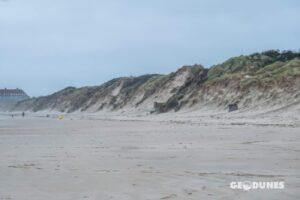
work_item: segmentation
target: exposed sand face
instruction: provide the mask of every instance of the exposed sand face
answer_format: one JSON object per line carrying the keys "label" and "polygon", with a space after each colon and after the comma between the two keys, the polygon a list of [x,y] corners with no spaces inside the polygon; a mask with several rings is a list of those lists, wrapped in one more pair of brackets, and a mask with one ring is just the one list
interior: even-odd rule
{"label": "exposed sand face", "polygon": [[[235,123],[225,123],[220,119],[215,119],[205,123],[207,119],[190,118],[188,122],[184,120],[172,121],[166,116],[156,117],[143,117],[144,121],[119,119],[109,120],[96,120],[96,118],[78,115],[66,117],[64,120],[27,116],[23,119],[19,117],[12,118],[1,116],[0,122],[0,199],[28,199],[32,200],[51,199],[61,200],[88,199],[114,199],[118,200],[135,199],[277,199],[300,199],[300,134],[300,129],[298,125],[287,124],[275,125],[262,125],[247,123],[241,123],[242,119]],[[286,189],[280,190],[258,190],[252,191],[234,190],[230,188],[230,181],[284,181]]]}

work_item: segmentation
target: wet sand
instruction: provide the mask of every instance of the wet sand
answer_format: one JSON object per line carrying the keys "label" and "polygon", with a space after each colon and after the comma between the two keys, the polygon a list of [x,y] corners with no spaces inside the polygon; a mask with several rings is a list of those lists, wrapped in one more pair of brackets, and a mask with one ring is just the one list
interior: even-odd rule
{"label": "wet sand", "polygon": [[[0,199],[44,200],[72,200],[76,199],[97,200],[115,199],[120,200],[134,199],[138,200],[167,199],[231,199],[300,199],[300,126],[268,125],[241,123],[202,123],[192,123],[180,121],[146,118],[142,120],[124,119],[98,119],[78,117],[67,117],[63,119],[28,116],[24,118],[1,116],[0,124]],[[252,190],[248,191],[231,189],[229,184],[233,181],[285,181],[285,190]]]}

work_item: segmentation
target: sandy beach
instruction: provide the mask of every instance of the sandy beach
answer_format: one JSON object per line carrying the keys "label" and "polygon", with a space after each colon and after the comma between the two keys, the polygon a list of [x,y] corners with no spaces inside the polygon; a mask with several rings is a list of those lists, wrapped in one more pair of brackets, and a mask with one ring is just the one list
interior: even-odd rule
{"label": "sandy beach", "polygon": [[[17,116],[13,118],[1,114],[0,121],[0,200],[16,199],[29,200],[51,199],[62,200],[87,199],[91,200],[106,199],[126,200],[157,199],[284,199],[300,199],[300,165],[299,156],[300,148],[299,124],[295,123],[277,124],[261,124],[258,119],[256,124],[238,121],[223,121],[216,119],[186,118],[170,120],[167,116],[163,117],[116,118],[74,115],[65,116],[61,121],[55,116],[34,115],[28,115],[24,118]],[[233,181],[284,181],[286,189],[268,190],[252,190],[248,191],[231,189],[229,184]]]}
{"label": "sandy beach", "polygon": [[300,28],[300,1],[271,1],[201,0],[179,1],[170,0],[144,1],[106,1],[0,0],[0,200],[300,200],[300,48],[299,44]]}

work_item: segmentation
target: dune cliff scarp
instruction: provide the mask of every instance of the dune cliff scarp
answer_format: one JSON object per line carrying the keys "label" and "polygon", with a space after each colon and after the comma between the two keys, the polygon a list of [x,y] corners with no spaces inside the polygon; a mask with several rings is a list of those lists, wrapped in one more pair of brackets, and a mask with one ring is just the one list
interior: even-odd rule
{"label": "dune cliff scarp", "polygon": [[300,53],[288,51],[281,52],[273,50],[265,52],[231,58],[223,63],[211,67],[207,69],[200,65],[184,66],[179,69],[175,72],[165,75],[153,74],[136,77],[127,77],[117,78],[98,86],[77,88],[69,87],[48,96],[28,99],[17,103],[13,110],[37,111],[48,110],[63,112],[87,112],[110,111],[124,111],[129,112],[133,111],[157,113],[185,110],[218,109],[226,109],[229,104],[237,102],[240,109],[258,109],[261,107],[271,107],[278,109],[300,104]]}

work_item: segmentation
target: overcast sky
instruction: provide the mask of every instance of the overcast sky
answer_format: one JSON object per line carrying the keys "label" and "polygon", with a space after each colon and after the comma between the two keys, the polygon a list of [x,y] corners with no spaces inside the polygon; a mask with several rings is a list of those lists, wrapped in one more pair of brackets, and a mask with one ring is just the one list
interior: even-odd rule
{"label": "overcast sky", "polygon": [[121,76],[140,75],[148,73],[167,73],[174,71],[182,65],[198,63],[207,67],[222,62],[230,57],[271,49],[283,49],[300,50],[300,0],[294,0],[150,0],[0,0],[0,87],[15,88],[22,88],[30,95],[36,96],[45,95],[68,86],[75,86],[98,85],[112,78]]}

